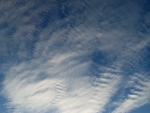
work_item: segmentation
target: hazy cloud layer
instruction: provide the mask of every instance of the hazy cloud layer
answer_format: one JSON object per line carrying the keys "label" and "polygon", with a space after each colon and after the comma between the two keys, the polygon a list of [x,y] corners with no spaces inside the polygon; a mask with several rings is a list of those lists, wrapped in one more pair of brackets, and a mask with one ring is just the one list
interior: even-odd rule
{"label": "hazy cloud layer", "polygon": [[[144,16],[144,20],[141,16],[142,11],[144,11],[143,7],[146,2],[121,2],[117,1],[113,2],[108,0],[104,1],[97,0],[93,1],[87,0],[79,1],[81,0],[73,1],[62,0],[54,1],[56,0],[33,1],[4,1],[0,2],[1,13],[4,17],[0,19],[0,41],[2,41],[0,55],[2,69],[1,69],[6,76],[3,82],[3,89],[1,93],[9,101],[5,104],[11,112],[18,113],[22,112],[23,113],[50,113],[102,113],[108,110],[105,108],[111,108],[111,112],[116,113],[129,113],[130,111],[149,103],[150,84],[149,71],[147,67],[150,63],[149,57],[150,53],[149,27],[145,25],[149,24],[149,16]],[[142,26],[136,23],[141,20],[143,21]]]}

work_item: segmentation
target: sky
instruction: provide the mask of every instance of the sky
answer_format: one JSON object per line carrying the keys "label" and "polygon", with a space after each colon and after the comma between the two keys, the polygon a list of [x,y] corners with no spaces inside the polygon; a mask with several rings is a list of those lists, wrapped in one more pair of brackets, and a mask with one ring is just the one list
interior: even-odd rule
{"label": "sky", "polygon": [[150,4],[149,0],[0,0],[0,113],[149,113],[150,111]]}

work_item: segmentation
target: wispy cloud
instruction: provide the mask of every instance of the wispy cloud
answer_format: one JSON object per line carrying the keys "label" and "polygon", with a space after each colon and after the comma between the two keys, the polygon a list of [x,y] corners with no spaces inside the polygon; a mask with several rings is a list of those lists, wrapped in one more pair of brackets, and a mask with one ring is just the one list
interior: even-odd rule
{"label": "wispy cloud", "polygon": [[139,74],[132,76],[129,84],[126,84],[130,86],[130,90],[128,91],[129,93],[128,92],[127,96],[120,104],[113,112],[114,113],[128,113],[132,110],[141,106],[142,106],[150,101],[149,92],[150,94],[150,78],[148,77],[143,76],[145,75],[137,75]]}
{"label": "wispy cloud", "polygon": [[[144,69],[147,61],[149,62],[143,54],[149,55],[148,47],[150,41],[147,34],[141,32],[137,32],[138,26],[136,27],[140,14],[141,9],[138,7],[138,3],[134,3],[136,8],[131,7],[129,3],[122,3],[118,6],[115,2],[109,1],[102,1],[98,0],[94,1],[78,1],[66,2],[46,1],[42,4],[40,1],[20,2],[16,0],[14,3],[5,1],[4,0],[0,6],[2,10],[4,18],[0,19],[3,24],[0,24],[0,41],[5,44],[0,44],[3,49],[0,53],[3,65],[7,67],[7,71],[4,72],[6,76],[3,82],[3,89],[2,93],[8,100],[5,106],[13,110],[10,112],[18,113],[22,112],[41,113],[51,112],[56,113],[103,113],[106,109],[108,105],[113,104],[113,97],[116,95],[124,95],[124,97],[115,97],[119,100],[114,109],[113,113],[117,113],[128,112],[149,102],[148,102],[150,90],[150,79],[148,78],[148,74],[141,74],[146,73]],[[118,94],[118,90],[128,93],[126,94]],[[123,13],[123,14],[118,13],[118,9]],[[140,62],[144,62],[142,66],[140,66]],[[137,74],[134,73],[138,68]],[[128,17],[135,17],[133,18],[126,18]],[[112,7],[117,7],[116,9]]]}
{"label": "wispy cloud", "polygon": [[[41,67],[46,66],[48,70],[38,67],[34,62],[27,63],[23,63],[17,66],[14,66],[7,74],[7,76],[3,84],[5,85],[3,92],[4,94],[10,101],[8,105],[15,108],[15,112],[25,111],[32,112],[45,112],[52,109],[56,108],[59,112],[64,113],[68,113],[70,112],[75,113],[79,112],[86,113],[97,112],[103,110],[104,106],[108,103],[110,98],[114,94],[117,89],[118,84],[120,81],[121,76],[117,75],[114,75],[110,73],[99,73],[100,78],[87,76],[88,70],[89,65],[90,67],[90,63],[85,62],[77,64],[77,60],[70,60],[72,55],[61,54],[48,61],[41,65]],[[49,63],[54,63],[51,67]],[[56,57],[59,60],[55,60]]]}

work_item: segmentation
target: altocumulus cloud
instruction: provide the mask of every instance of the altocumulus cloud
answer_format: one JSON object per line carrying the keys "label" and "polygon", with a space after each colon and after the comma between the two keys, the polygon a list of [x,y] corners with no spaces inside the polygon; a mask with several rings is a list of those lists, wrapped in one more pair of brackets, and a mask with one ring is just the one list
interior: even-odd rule
{"label": "altocumulus cloud", "polygon": [[[18,113],[22,112],[23,113],[45,113],[49,112],[56,113],[104,113],[109,107],[113,108],[111,112],[116,113],[128,112],[145,104],[149,103],[150,83],[149,72],[147,68],[149,64],[149,46],[150,41],[148,32],[149,28],[142,28],[146,30],[144,34],[141,30],[141,26],[136,25],[141,18],[141,10],[144,10],[138,6],[144,3],[137,2],[130,2],[124,3],[118,2],[114,2],[107,0],[105,2],[100,0],[92,1],[66,1],[62,0],[58,1],[44,1],[42,2],[33,0],[29,2],[23,1],[21,2],[16,0],[12,3],[11,1],[1,1],[1,8],[4,18],[0,19],[2,23],[0,28],[1,36],[0,40],[6,44],[1,45],[3,49],[1,57],[3,66],[7,67],[7,71],[4,72],[6,76],[3,82],[3,87],[2,94],[8,101],[6,107],[10,108],[11,112]],[[147,24],[147,16],[146,16],[143,24]],[[116,104],[114,106],[114,97],[117,98]],[[134,7],[130,5],[134,3]]]}

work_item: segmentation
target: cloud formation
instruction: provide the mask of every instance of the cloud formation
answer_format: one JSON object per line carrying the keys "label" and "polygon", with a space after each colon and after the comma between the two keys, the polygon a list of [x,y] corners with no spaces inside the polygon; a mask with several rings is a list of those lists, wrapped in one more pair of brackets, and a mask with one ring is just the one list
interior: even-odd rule
{"label": "cloud formation", "polygon": [[[121,5],[116,5],[116,2],[108,1],[105,2],[100,0],[93,1],[79,0],[70,2],[61,0],[57,2],[52,0],[50,1],[46,0],[43,2],[33,0],[29,2],[24,1],[20,2],[16,0],[15,2],[7,1],[1,1],[2,5],[0,6],[3,12],[4,18],[0,19],[1,38],[0,39],[4,44],[0,45],[3,49],[0,55],[2,66],[7,68],[4,72],[6,76],[3,82],[3,89],[2,93],[8,100],[6,107],[10,108],[10,112],[17,113],[27,113],[45,113],[49,112],[56,113],[104,113],[110,105],[113,108],[111,112],[116,113],[128,113],[132,110],[141,106],[149,102],[150,84],[149,72],[146,68],[149,63],[149,45],[150,41],[148,38],[149,34],[138,30],[139,26],[134,27],[141,18],[140,14],[143,9],[139,7],[140,2],[134,3],[134,9],[130,4],[132,3],[117,3]],[[114,98],[115,96],[117,101],[114,107]],[[148,16],[144,22],[146,23]],[[128,18],[132,16],[134,18]],[[8,38],[7,40],[3,38]]]}
{"label": "cloud formation", "polygon": [[[120,75],[114,75],[110,73],[104,73],[100,75],[100,78],[87,76],[88,70],[90,63],[75,64],[78,62],[76,61],[69,61],[71,66],[67,67],[66,64],[71,56],[64,55],[60,54],[62,55],[55,57],[49,61],[44,64],[42,64],[48,68],[48,70],[41,68],[34,63],[23,63],[17,66],[15,66],[6,74],[8,75],[4,82],[4,94],[11,100],[8,106],[12,106],[16,108],[14,112],[20,112],[20,108],[23,111],[27,109],[28,112],[45,112],[51,109],[56,109],[62,113],[66,113],[73,112],[71,113],[84,112],[89,113],[93,112],[97,112],[102,109],[116,91],[118,83],[120,82]],[[54,66],[48,66],[52,62]],[[59,58],[56,62],[55,58]]]}
{"label": "cloud formation", "polygon": [[149,89],[150,83],[149,85],[150,81],[149,81],[150,79],[141,75],[134,75],[136,76],[132,76],[131,79],[127,85],[130,85],[126,88],[130,88],[129,89],[128,93],[129,92],[124,99],[125,100],[122,100],[118,106],[113,112],[114,113],[127,113],[134,109],[144,105],[144,104],[148,103],[150,98],[149,99],[150,87]]}

